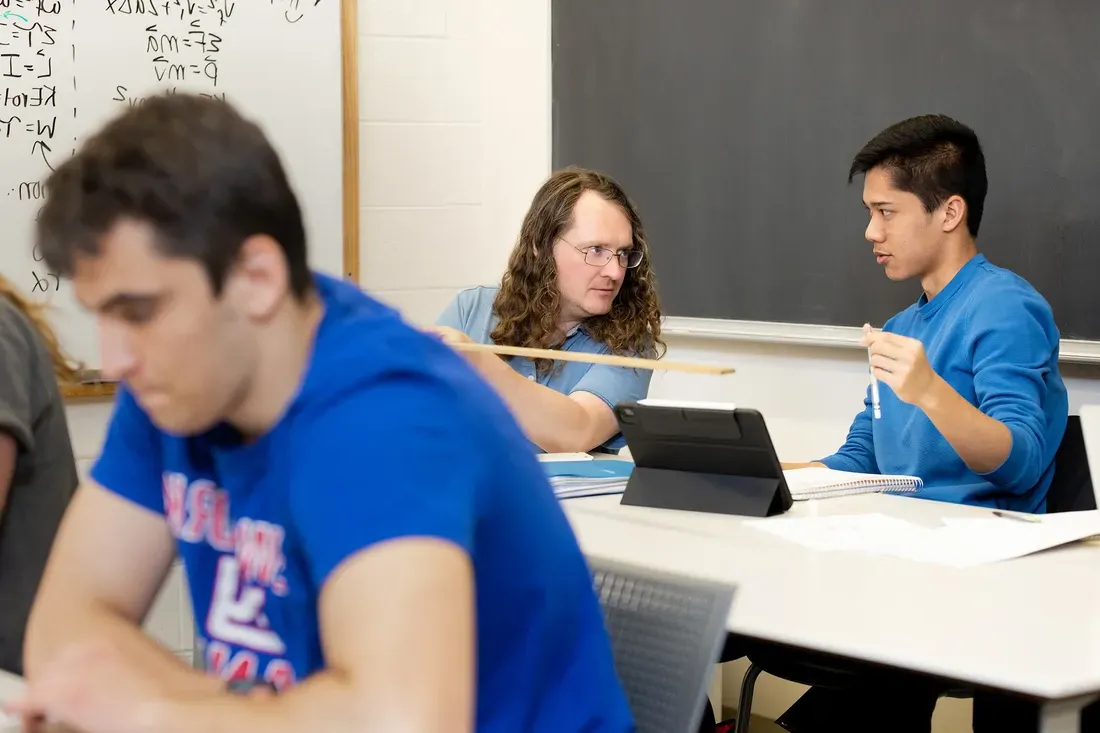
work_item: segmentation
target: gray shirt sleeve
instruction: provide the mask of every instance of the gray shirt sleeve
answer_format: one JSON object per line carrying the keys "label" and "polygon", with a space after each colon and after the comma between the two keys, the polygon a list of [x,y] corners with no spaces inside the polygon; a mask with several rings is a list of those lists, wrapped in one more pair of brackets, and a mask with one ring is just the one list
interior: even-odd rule
{"label": "gray shirt sleeve", "polygon": [[31,408],[31,388],[35,358],[33,344],[29,343],[25,332],[21,325],[13,322],[8,308],[0,308],[0,429],[10,434],[17,442],[22,452],[31,452],[34,447]]}

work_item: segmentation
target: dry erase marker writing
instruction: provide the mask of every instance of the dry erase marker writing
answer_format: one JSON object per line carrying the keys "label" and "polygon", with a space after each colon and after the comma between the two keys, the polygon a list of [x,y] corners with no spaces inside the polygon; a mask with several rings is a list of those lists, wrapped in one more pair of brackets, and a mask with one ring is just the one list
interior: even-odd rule
{"label": "dry erase marker writing", "polygon": [[[881,411],[878,381],[874,373],[873,367],[870,362],[871,356],[870,346],[868,346],[868,351],[869,369],[871,377],[871,392],[873,415],[875,419],[881,418]],[[865,324],[864,329],[865,334],[870,333],[872,329],[869,324]]]}

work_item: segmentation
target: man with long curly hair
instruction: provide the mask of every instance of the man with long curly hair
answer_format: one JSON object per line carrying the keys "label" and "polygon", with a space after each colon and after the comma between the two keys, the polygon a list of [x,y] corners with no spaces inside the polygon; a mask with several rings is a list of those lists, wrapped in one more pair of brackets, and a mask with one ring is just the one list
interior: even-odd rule
{"label": "man with long curly hair", "polygon": [[[474,342],[602,354],[656,357],[665,351],[660,336],[661,313],[645,235],[638,213],[620,186],[606,174],[572,166],[552,174],[534,196],[499,287],[480,286],[462,291],[442,314],[433,330],[449,343]],[[645,398],[652,372],[614,366],[501,357],[487,353],[465,353],[466,357],[507,402],[531,441],[546,452],[618,451],[625,445],[612,409],[617,403]]]}

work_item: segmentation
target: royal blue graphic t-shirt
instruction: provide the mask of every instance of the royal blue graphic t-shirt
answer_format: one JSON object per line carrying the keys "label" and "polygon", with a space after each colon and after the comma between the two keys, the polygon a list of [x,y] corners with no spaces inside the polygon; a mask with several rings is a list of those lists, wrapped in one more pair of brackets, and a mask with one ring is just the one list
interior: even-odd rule
{"label": "royal blue graphic t-shirt", "polygon": [[468,554],[475,574],[477,619],[476,730],[482,732],[548,731],[633,731],[628,705],[614,669],[610,644],[585,560],[524,434],[498,397],[450,347],[404,323],[396,313],[349,284],[318,274],[314,279],[325,309],[309,365],[298,393],[280,421],[266,435],[247,443],[227,424],[195,437],[177,437],[158,430],[125,388],[120,391],[103,451],[90,475],[104,487],[163,517],[175,536],[184,563],[207,669],[227,679],[265,680],[282,689],[326,667],[316,613],[319,593],[331,572],[346,558],[383,541],[404,536],[432,536],[454,543]]}

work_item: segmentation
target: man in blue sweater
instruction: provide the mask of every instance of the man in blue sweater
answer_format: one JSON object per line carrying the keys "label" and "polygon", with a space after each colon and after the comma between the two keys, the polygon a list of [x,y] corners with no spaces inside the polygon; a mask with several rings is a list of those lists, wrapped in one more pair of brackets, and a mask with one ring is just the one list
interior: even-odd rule
{"label": "man in blue sweater", "polygon": [[[879,382],[881,418],[874,418],[870,389],[841,449],[816,464],[844,471],[916,475],[924,479],[923,498],[1033,512],[1044,512],[1056,454],[1068,419],[1067,393],[1058,369],[1059,335],[1048,302],[1022,278],[987,261],[975,247],[987,188],[984,155],[974,130],[941,114],[906,119],[879,133],[853,158],[848,180],[864,175],[863,201],[870,218],[865,235],[890,280],[919,278],[923,291],[915,304],[888,320],[881,331],[865,331],[872,371]],[[941,686],[936,681],[868,669],[849,690],[813,688],[778,720],[788,731],[880,731],[927,733]]]}
{"label": "man in blue sweater", "polygon": [[1024,279],[989,262],[975,247],[987,186],[984,157],[976,134],[966,126],[944,116],[929,115],[898,122],[875,137],[855,156],[848,179],[864,174],[864,203],[871,217],[865,234],[879,263],[892,281],[919,278],[923,291],[916,303],[887,321],[882,330],[865,332],[873,372],[880,384],[881,418],[873,418],[870,390],[842,448],[819,463],[837,470],[919,476],[925,481],[922,498],[1042,513],[1054,470],[1054,458],[1067,424],[1067,393],[1058,368],[1059,334],[1048,302]]}

